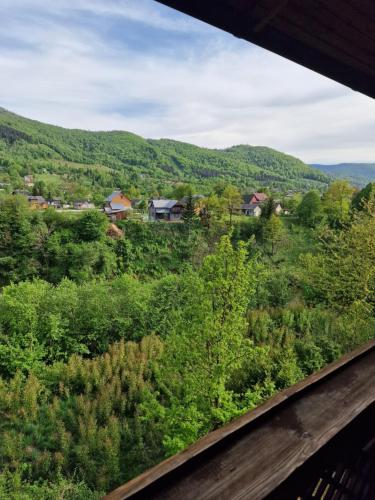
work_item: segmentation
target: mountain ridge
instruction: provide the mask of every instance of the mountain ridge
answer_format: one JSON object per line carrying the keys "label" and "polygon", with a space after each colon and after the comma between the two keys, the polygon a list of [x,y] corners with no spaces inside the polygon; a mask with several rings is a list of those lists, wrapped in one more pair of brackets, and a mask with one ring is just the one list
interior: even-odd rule
{"label": "mountain ridge", "polygon": [[367,162],[369,163],[357,162],[343,162],[345,163],[331,164],[312,164],[313,167],[328,175],[338,178],[346,179],[358,187],[362,187],[370,182],[375,182],[375,163]]}
{"label": "mountain ridge", "polygon": [[[46,172],[52,175],[67,176],[81,169],[80,175],[76,174],[76,180],[86,184],[95,184],[108,189],[112,186],[131,185],[141,187],[143,191],[162,190],[162,185],[172,185],[182,182],[190,183],[209,193],[213,184],[220,181],[236,185],[243,190],[250,190],[265,185],[275,190],[323,188],[330,182],[330,177],[316,169],[312,168],[297,158],[264,146],[238,145],[223,149],[210,149],[170,139],[146,139],[131,132],[114,130],[110,131],[92,131],[77,129],[69,129],[32,120],[0,108],[0,166],[9,174],[9,165],[13,165],[21,174]],[[100,168],[106,169],[106,179]],[[92,173],[93,168],[97,174]]]}

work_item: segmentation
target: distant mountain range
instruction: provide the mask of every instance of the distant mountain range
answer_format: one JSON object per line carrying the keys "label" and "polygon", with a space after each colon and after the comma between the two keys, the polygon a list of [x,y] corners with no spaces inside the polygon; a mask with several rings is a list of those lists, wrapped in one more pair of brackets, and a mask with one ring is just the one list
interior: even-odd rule
{"label": "distant mountain range", "polygon": [[22,176],[31,173],[49,181],[48,174],[55,183],[62,182],[65,188],[69,182],[84,186],[92,192],[99,188],[106,189],[116,186],[138,186],[145,192],[160,190],[160,186],[167,186],[182,182],[192,183],[201,192],[209,192],[214,184],[220,181],[236,185],[243,191],[268,186],[277,190],[323,188],[330,182],[330,178],[324,173],[307,165],[297,158],[266,147],[242,145],[220,150],[204,148],[168,139],[155,140],[145,139],[132,133],[120,131],[98,132],[63,128],[24,118],[0,107],[0,182],[7,182],[8,178],[17,179],[17,172]]}
{"label": "distant mountain range", "polygon": [[330,165],[314,164],[310,165],[314,168],[319,170],[328,175],[338,178],[346,179],[356,186],[362,187],[370,182],[375,182],[375,163],[341,163]]}

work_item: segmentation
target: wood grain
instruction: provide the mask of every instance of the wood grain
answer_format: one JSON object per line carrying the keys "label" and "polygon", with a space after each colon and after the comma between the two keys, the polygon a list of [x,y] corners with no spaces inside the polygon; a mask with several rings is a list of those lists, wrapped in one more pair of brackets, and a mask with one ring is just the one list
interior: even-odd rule
{"label": "wood grain", "polygon": [[276,396],[257,409],[244,415],[226,426],[211,433],[183,452],[165,461],[106,496],[106,500],[117,500],[131,498],[197,500],[263,498],[277,487],[308,459],[319,450],[375,401],[375,342],[373,341]]}

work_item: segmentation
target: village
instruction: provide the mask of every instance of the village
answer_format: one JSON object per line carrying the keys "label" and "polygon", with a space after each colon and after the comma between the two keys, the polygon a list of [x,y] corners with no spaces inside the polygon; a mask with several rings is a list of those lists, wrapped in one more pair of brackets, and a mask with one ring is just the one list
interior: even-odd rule
{"label": "village", "polygon": [[[202,217],[207,209],[205,196],[201,194],[186,195],[179,199],[152,198],[147,201],[139,198],[131,199],[119,189],[115,189],[103,202],[102,206],[95,205],[90,199],[77,200],[72,203],[66,203],[60,198],[51,197],[50,199],[28,191],[34,187],[34,179],[32,175],[25,175],[24,180],[25,188],[14,190],[12,194],[24,196],[27,200],[30,208],[36,210],[42,210],[53,208],[59,211],[73,212],[77,213],[88,210],[101,210],[111,222],[132,218],[152,222],[166,222],[175,223],[183,221],[183,216],[190,202],[197,217]],[[250,194],[238,195],[233,201],[230,209],[231,215],[252,217],[256,218],[262,216],[262,207],[271,196],[263,192],[254,192]],[[273,210],[276,215],[284,214],[288,215],[288,211],[283,209],[280,201],[274,199]]]}

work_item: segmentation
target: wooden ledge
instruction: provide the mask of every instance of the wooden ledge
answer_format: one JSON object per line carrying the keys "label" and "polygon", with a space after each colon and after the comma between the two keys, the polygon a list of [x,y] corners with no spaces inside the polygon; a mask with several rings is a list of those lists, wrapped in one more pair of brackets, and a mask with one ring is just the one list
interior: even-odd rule
{"label": "wooden ledge", "polygon": [[107,495],[105,500],[142,499],[163,499],[206,500],[250,498],[254,500],[263,498],[273,491],[294,472],[364,411],[375,401],[375,341],[371,341],[302,381],[278,394],[254,410],[247,413],[221,428],[210,433],[182,452],[166,460]]}

